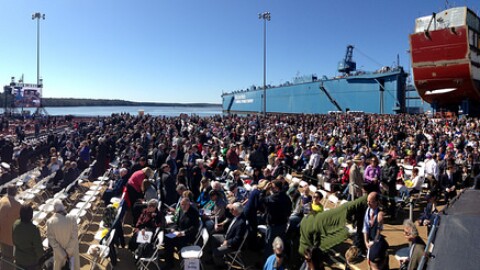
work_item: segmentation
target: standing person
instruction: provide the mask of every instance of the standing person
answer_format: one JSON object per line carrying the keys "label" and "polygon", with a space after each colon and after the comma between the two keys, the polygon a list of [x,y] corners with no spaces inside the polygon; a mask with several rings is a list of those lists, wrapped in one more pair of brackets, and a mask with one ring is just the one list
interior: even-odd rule
{"label": "standing person", "polygon": [[383,221],[384,217],[383,213],[379,208],[379,197],[377,192],[372,192],[368,195],[367,200],[368,207],[365,214],[363,227],[364,241],[366,246],[368,250],[368,257],[369,263],[372,269],[388,269],[388,257],[386,254],[388,248],[388,244],[385,240],[381,233],[383,229]]}
{"label": "standing person", "polygon": [[7,194],[0,199],[0,245],[2,257],[1,258],[1,270],[7,270],[14,269],[13,264],[13,249],[12,228],[14,223],[20,216],[20,212],[21,204],[15,200],[15,196],[17,191],[15,186],[9,186],[7,189]]}
{"label": "standing person", "polygon": [[[287,226],[292,209],[292,203],[290,199],[283,190],[282,187],[283,186],[282,182],[278,180],[274,180],[266,185],[265,190],[261,190],[261,201],[265,207],[266,215],[267,231],[266,235],[265,258],[266,258],[273,252],[269,247],[272,245],[273,241],[277,236],[284,239],[285,237]],[[267,197],[266,195],[266,191],[271,189],[272,194]]]}
{"label": "standing person", "polygon": [[66,214],[66,208],[60,200],[55,200],[53,204],[54,206],[54,214],[47,222],[47,236],[49,245],[52,247],[54,256],[54,263],[53,270],[60,270],[66,263],[70,263],[70,266],[74,265],[72,270],[79,270],[80,268],[79,254],[78,231],[76,217]]}
{"label": "standing person", "polygon": [[26,270],[36,270],[40,269],[38,264],[40,258],[44,253],[39,229],[32,223],[33,211],[32,207],[29,205],[22,205],[20,209],[20,219],[16,220],[13,226],[13,242],[15,247],[14,254],[16,265]]}
{"label": "standing person", "polygon": [[380,188],[379,183],[381,175],[381,171],[378,158],[375,156],[370,159],[370,163],[366,168],[364,174],[364,179],[367,184],[366,188],[367,192],[373,192],[371,191],[379,192]]}
{"label": "standing person", "polygon": [[230,148],[227,152],[226,154],[226,158],[227,164],[229,169],[233,171],[237,169],[238,169],[238,165],[240,161],[240,159],[236,151],[237,149],[237,148],[236,144],[231,144]]}
{"label": "standing person", "polygon": [[272,245],[272,250],[274,254],[270,255],[267,259],[263,268],[263,270],[284,270],[284,246],[282,239],[280,237],[276,237],[273,242]]}
{"label": "standing person", "polygon": [[349,182],[349,186],[350,200],[352,201],[362,196],[362,188],[364,181],[363,172],[362,174],[363,161],[362,156],[358,155],[354,157],[353,162],[354,162],[350,169]]}
{"label": "standing person", "polygon": [[404,228],[404,235],[406,239],[410,245],[410,249],[408,259],[405,261],[401,261],[401,265],[402,264],[408,263],[407,270],[413,270],[417,269],[423,256],[426,245],[422,238],[420,237],[417,229],[415,225],[411,220],[408,219],[403,222]]}
{"label": "standing person", "polygon": [[381,182],[382,192],[385,196],[383,197],[387,198],[383,201],[386,207],[388,203],[388,213],[391,219],[395,219],[396,209],[395,197],[397,194],[396,185],[396,181],[399,170],[399,168],[394,157],[390,155],[386,155],[384,159],[385,159],[387,163],[382,169],[381,178]]}
{"label": "standing person", "polygon": [[142,184],[145,179],[147,180],[152,178],[153,176],[153,170],[148,167],[146,167],[133,173],[129,179],[127,183],[127,189],[128,199],[130,202],[130,204],[133,208],[133,206],[137,200],[143,197],[142,186]]}
{"label": "standing person", "polygon": [[[157,192],[160,194],[164,192],[161,197],[163,200],[161,201],[165,203],[168,205],[174,204],[178,199],[176,191],[176,181],[174,177],[172,176],[171,171],[171,166],[166,163],[165,163],[161,165],[161,172],[160,179],[156,180],[158,181],[157,186]],[[161,188],[161,187],[163,187],[163,192]]]}

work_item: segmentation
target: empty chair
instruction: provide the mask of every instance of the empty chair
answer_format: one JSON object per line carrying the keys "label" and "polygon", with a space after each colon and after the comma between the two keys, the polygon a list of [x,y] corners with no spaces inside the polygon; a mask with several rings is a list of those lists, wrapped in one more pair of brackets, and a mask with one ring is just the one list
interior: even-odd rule
{"label": "empty chair", "polygon": [[[109,233],[107,238],[104,238],[101,240],[99,245],[91,245],[88,250],[88,253],[93,257],[93,261],[90,269],[93,270],[97,265],[98,264],[102,264],[103,260],[109,256],[110,252],[111,245],[115,234],[115,229],[112,229]],[[113,270],[112,262],[110,261],[109,261],[109,264]]]}
{"label": "empty chair", "polygon": [[[203,256],[203,251],[209,239],[209,234],[207,229],[203,228],[201,231],[202,246],[199,246],[197,242],[196,245],[183,247],[180,251],[180,255],[182,259],[199,259]],[[203,267],[200,268],[203,269]]]}

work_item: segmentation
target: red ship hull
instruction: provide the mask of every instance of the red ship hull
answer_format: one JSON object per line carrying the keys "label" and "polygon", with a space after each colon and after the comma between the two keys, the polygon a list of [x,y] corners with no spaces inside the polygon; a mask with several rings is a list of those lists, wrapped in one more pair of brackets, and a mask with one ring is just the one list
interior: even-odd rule
{"label": "red ship hull", "polygon": [[468,39],[468,26],[456,27],[422,33],[418,33],[410,35],[410,44],[414,82],[416,88],[422,99],[429,103],[442,107],[447,107],[452,105],[456,105],[465,100],[478,104],[480,100],[479,82],[473,79],[472,68],[472,62],[470,58],[470,47]]}

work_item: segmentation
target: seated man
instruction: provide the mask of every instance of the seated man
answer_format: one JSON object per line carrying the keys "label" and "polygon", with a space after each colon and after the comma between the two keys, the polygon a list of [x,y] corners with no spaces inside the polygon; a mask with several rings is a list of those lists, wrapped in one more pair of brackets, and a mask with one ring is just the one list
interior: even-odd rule
{"label": "seated man", "polygon": [[165,253],[166,269],[173,268],[173,262],[174,258],[173,255],[175,246],[179,250],[183,247],[192,244],[195,240],[195,236],[197,235],[198,229],[200,226],[200,220],[198,211],[190,205],[190,199],[186,198],[183,198],[180,203],[181,210],[177,221],[173,225],[170,229],[170,233],[166,235],[165,242]]}
{"label": "seated man", "polygon": [[[141,214],[137,221],[132,237],[129,243],[129,250],[135,251],[138,246],[137,239],[138,234],[140,233],[144,236],[146,231],[155,232],[157,228],[164,228],[166,223],[164,216],[158,209],[158,200],[152,198],[147,204],[147,208],[144,209]],[[154,237],[151,237],[150,242],[154,242]]]}
{"label": "seated man", "polygon": [[229,252],[234,251],[238,249],[245,235],[247,228],[245,216],[243,214],[243,205],[238,202],[234,202],[231,208],[231,211],[234,217],[231,222],[227,229],[225,234],[213,234],[211,244],[212,242],[212,248],[213,260],[216,266],[221,266],[224,264],[223,256]]}

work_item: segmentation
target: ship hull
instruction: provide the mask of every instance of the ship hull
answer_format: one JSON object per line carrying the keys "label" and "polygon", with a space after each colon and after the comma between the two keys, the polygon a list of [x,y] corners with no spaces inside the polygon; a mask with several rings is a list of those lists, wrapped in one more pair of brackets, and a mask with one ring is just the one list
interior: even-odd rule
{"label": "ship hull", "polygon": [[[381,73],[366,74],[341,78],[316,80],[304,83],[270,88],[266,89],[266,113],[309,114],[321,114],[333,111],[360,111],[370,113],[386,113],[390,114],[405,111],[405,83],[407,75],[402,68]],[[222,95],[223,112],[243,114],[263,112],[263,89],[246,91],[239,91]]]}
{"label": "ship hull", "polygon": [[[464,23],[467,12],[470,20],[479,20],[473,13],[465,8],[456,8],[441,13],[429,23],[430,28],[417,30],[414,34],[409,36],[412,68],[415,87],[423,100],[433,105],[436,110],[456,110],[460,108],[467,113],[471,109],[479,107],[480,103],[480,44],[478,31]],[[437,22],[439,17],[452,23],[458,22],[458,25],[436,29],[432,26]],[[418,24],[422,23],[420,18]]]}

